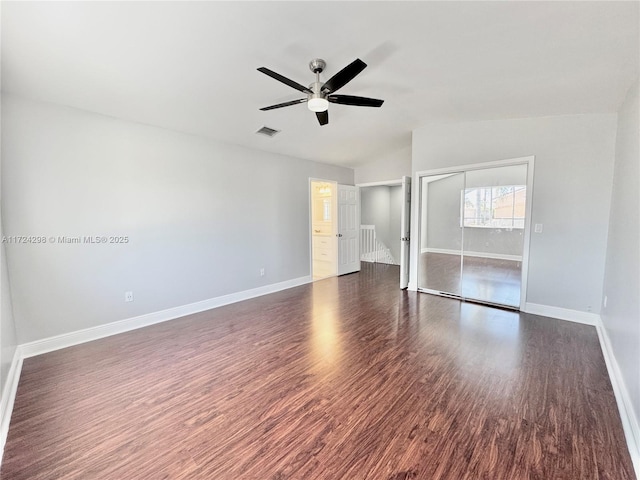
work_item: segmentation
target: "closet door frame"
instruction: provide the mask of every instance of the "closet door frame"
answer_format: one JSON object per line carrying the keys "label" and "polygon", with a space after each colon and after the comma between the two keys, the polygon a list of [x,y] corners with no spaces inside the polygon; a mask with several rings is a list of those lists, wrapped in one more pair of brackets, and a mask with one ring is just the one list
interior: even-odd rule
{"label": "closet door frame", "polygon": [[[415,172],[413,176],[413,191],[414,195],[412,203],[414,213],[412,221],[411,237],[417,240],[413,244],[411,259],[409,290],[416,291],[425,291],[418,287],[418,270],[420,266],[420,246],[422,242],[421,234],[422,228],[422,177],[437,175],[459,173],[497,167],[527,164],[527,187],[525,215],[524,238],[523,244],[519,310],[524,312],[527,301],[527,289],[529,265],[530,241],[532,218],[533,187],[535,156],[521,157],[474,164],[458,165],[442,168]],[[489,304],[491,302],[480,302]]]}

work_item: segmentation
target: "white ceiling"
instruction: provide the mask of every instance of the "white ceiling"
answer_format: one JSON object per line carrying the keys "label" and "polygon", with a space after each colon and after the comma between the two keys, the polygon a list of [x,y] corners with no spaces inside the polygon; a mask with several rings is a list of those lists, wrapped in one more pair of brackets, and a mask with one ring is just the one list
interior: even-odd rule
{"label": "white ceiling", "polygon": [[[578,113],[615,112],[638,73],[638,2],[165,2],[2,2],[2,90],[17,95],[307,159],[353,166],[408,148],[412,130],[426,123]],[[307,86],[314,78],[307,65],[315,56],[327,60],[325,80],[359,56],[370,66],[338,93],[385,99],[381,109],[330,105],[330,125],[322,127],[304,104],[267,112],[257,110],[261,107],[305,96],[255,70],[263,65]],[[263,124],[283,131],[272,139],[253,134]]]}

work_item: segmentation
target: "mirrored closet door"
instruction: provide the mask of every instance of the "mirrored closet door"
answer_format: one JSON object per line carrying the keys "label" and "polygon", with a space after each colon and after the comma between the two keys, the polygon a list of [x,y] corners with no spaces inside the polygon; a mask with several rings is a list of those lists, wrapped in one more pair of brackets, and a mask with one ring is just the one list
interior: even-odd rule
{"label": "mirrored closet door", "polygon": [[518,309],[521,302],[527,207],[527,163],[487,168],[476,168],[460,172],[424,176],[420,178],[421,224],[418,287],[421,291]]}

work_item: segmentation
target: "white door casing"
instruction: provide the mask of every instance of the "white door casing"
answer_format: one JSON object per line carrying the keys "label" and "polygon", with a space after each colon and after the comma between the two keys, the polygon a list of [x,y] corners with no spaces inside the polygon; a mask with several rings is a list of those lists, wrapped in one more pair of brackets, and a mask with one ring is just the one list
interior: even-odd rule
{"label": "white door casing", "polygon": [[413,218],[412,227],[414,232],[412,246],[412,254],[410,260],[410,279],[409,290],[419,291],[418,280],[418,275],[420,256],[420,248],[422,241],[420,237],[423,212],[421,210],[421,198],[423,194],[422,178],[430,176],[452,174],[466,171],[521,164],[527,164],[527,191],[523,249],[522,258],[521,278],[520,311],[526,311],[529,259],[530,240],[532,216],[532,203],[535,156],[529,156],[474,164],[447,167],[429,170],[414,172],[413,179]]}
{"label": "white door casing", "polygon": [[[337,247],[338,241],[337,234],[337,182],[321,179],[309,178],[309,196],[310,202],[309,206],[310,244],[310,268],[312,279],[316,280],[337,275]],[[321,194],[317,189],[330,187],[330,193],[327,197],[326,192]],[[330,199],[330,207],[328,213],[326,209],[326,199]]]}
{"label": "white door casing", "polygon": [[358,271],[360,271],[359,233],[360,219],[360,194],[359,187],[338,184],[338,275],[342,275]]}
{"label": "white door casing", "polygon": [[400,288],[403,289],[407,288],[409,283],[409,266],[410,244],[410,227],[411,205],[411,178],[407,176],[402,176],[402,199],[401,222],[401,241],[400,264]]}

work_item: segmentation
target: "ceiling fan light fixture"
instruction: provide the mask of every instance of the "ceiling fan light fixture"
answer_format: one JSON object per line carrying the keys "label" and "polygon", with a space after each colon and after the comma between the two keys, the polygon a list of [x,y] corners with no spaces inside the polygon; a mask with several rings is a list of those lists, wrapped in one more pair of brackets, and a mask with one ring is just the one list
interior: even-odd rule
{"label": "ceiling fan light fixture", "polygon": [[295,105],[306,102],[309,110],[315,113],[320,126],[328,125],[329,121],[328,107],[330,103],[354,106],[369,107],[380,107],[384,102],[383,100],[351,95],[335,95],[337,91],[355,78],[367,66],[361,59],[356,59],[325,82],[320,82],[320,75],[324,70],[326,64],[324,60],[315,58],[310,62],[309,67],[316,77],[315,82],[306,87],[265,67],[257,68],[260,72],[294,89],[307,94],[307,98],[303,98],[261,108],[261,112]]}
{"label": "ceiling fan light fixture", "polygon": [[308,99],[308,109],[314,112],[323,112],[328,110],[329,103],[327,99],[318,97]]}

